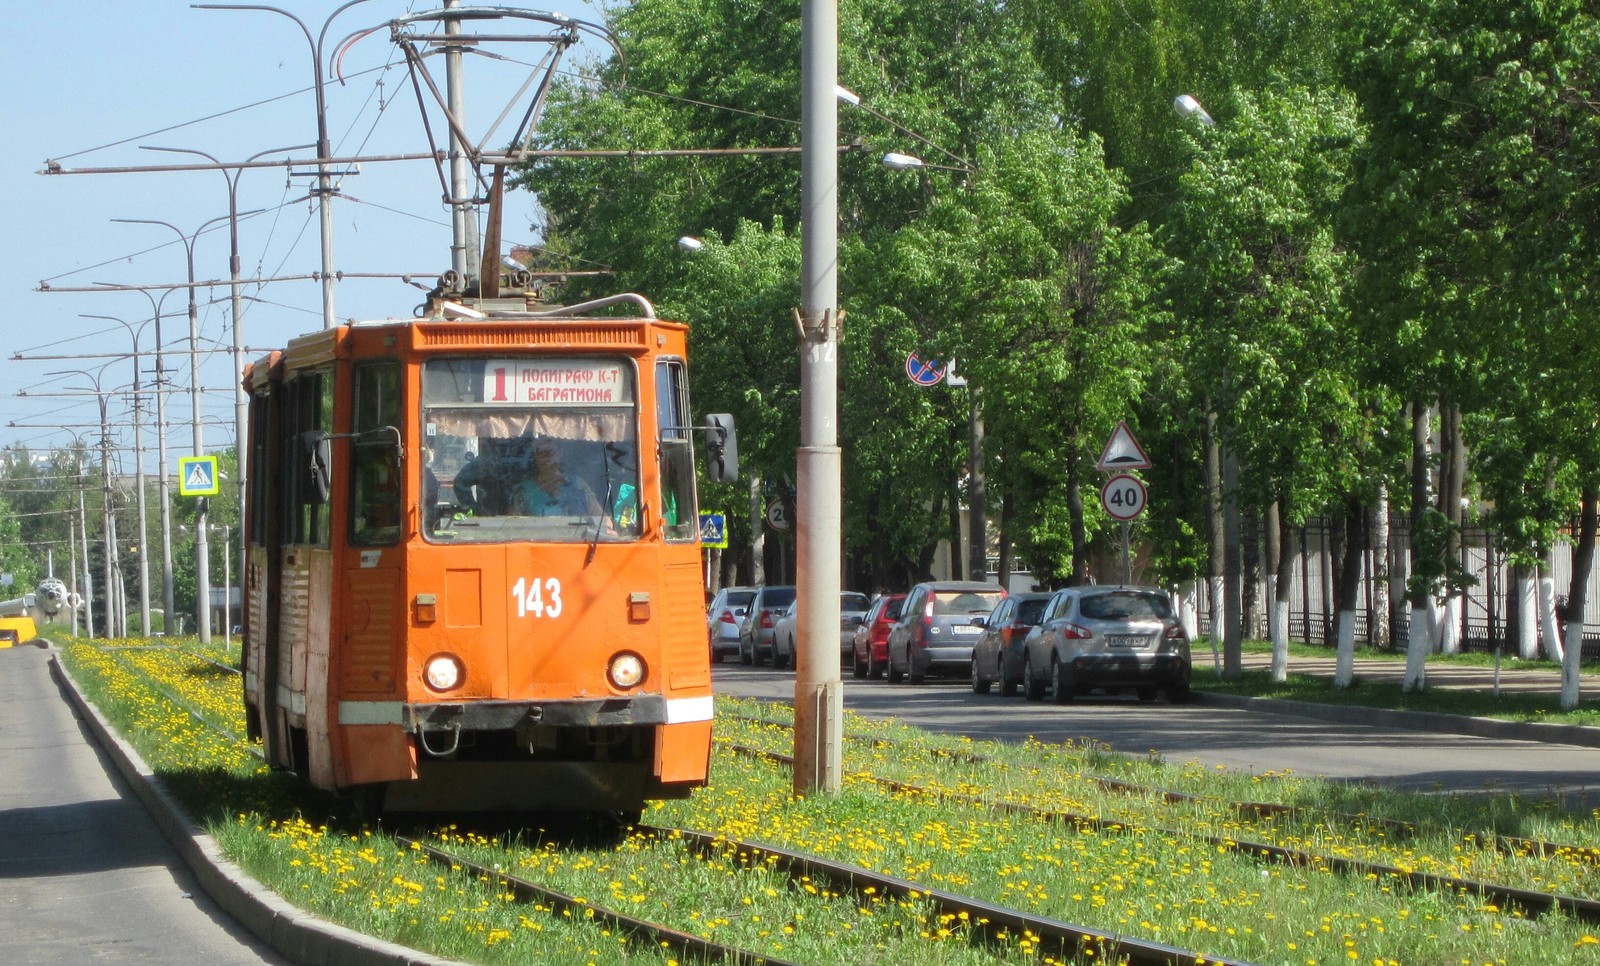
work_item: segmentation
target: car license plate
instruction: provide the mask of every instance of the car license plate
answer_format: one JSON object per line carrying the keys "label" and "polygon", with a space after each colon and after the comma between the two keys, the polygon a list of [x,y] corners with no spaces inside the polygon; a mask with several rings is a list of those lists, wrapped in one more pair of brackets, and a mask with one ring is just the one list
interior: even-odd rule
{"label": "car license plate", "polygon": [[1108,642],[1111,647],[1131,647],[1135,648],[1143,646],[1146,640],[1144,636],[1140,635],[1108,635]]}
{"label": "car license plate", "polygon": [[957,625],[952,628],[952,633],[956,635],[976,635],[981,633],[981,628],[973,625]]}

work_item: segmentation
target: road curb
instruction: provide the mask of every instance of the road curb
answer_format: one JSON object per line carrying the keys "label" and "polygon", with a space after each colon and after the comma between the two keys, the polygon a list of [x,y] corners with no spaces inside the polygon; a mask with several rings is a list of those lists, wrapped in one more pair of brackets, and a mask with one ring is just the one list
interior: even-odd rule
{"label": "road curb", "polygon": [[1429,712],[1403,711],[1268,698],[1259,698],[1214,693],[1197,689],[1192,692],[1193,701],[1201,704],[1291,715],[1348,724],[1368,724],[1436,733],[1445,733],[1487,738],[1551,743],[1600,748],[1600,728],[1572,725],[1521,722]]}
{"label": "road curb", "polygon": [[96,708],[82,693],[60,659],[59,651],[52,647],[49,661],[52,676],[98,743],[204,890],[221,909],[265,943],[300,966],[469,966],[457,961],[441,959],[337,925],[289,904],[224,856],[212,835],[201,832],[133,747],[120,738]]}

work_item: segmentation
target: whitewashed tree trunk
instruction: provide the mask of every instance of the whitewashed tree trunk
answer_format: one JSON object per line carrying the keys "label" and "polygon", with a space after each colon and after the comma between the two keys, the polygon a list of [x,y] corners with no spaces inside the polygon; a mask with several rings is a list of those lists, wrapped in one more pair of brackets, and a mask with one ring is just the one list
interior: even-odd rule
{"label": "whitewashed tree trunk", "polygon": [[1289,640],[1290,604],[1285,601],[1280,601],[1274,598],[1271,602],[1271,632],[1273,639],[1273,654],[1271,668],[1272,681],[1281,682],[1286,681],[1289,659]]}
{"label": "whitewashed tree trunk", "polygon": [[1584,621],[1582,615],[1569,615],[1564,644],[1565,656],[1562,662],[1562,683],[1560,705],[1562,709],[1569,710],[1577,707],[1580,700],[1580,670]]}
{"label": "whitewashed tree trunk", "polygon": [[1391,565],[1389,513],[1389,500],[1386,485],[1380,484],[1372,514],[1372,536],[1371,559],[1374,569],[1379,572],[1373,575],[1373,592],[1372,623],[1368,635],[1369,646],[1386,646],[1390,639],[1390,611]]}
{"label": "whitewashed tree trunk", "polygon": [[1559,634],[1555,611],[1555,587],[1553,578],[1547,575],[1547,570],[1542,572],[1538,582],[1539,586],[1539,616],[1542,641],[1547,659],[1560,663],[1564,661],[1564,648]]}
{"label": "whitewashed tree trunk", "polygon": [[1515,592],[1518,596],[1521,617],[1519,623],[1517,644],[1519,657],[1524,660],[1538,659],[1539,651],[1538,627],[1535,618],[1537,612],[1537,585],[1532,575],[1524,571],[1516,580]]}
{"label": "whitewashed tree trunk", "polygon": [[1453,594],[1445,600],[1441,613],[1437,616],[1440,620],[1439,633],[1439,651],[1445,654],[1456,654],[1461,652],[1461,618],[1463,599],[1460,595]]}
{"label": "whitewashed tree trunk", "polygon": [[1221,575],[1210,577],[1208,588],[1211,602],[1211,630],[1209,637],[1216,676],[1220,679],[1222,675],[1222,660],[1219,650],[1218,643],[1225,629],[1222,625],[1225,619],[1225,613],[1222,603],[1225,593],[1225,577]]}
{"label": "whitewashed tree trunk", "polygon": [[1422,691],[1425,686],[1425,665],[1427,656],[1432,648],[1430,607],[1413,606],[1409,623],[1406,669],[1403,685],[1403,692]]}
{"label": "whitewashed tree trunk", "polygon": [[1175,592],[1178,599],[1176,608],[1186,635],[1192,641],[1198,638],[1197,582],[1192,579],[1178,582]]}
{"label": "whitewashed tree trunk", "polygon": [[1340,610],[1337,619],[1337,645],[1336,656],[1335,687],[1348,688],[1354,683],[1353,670],[1355,630],[1357,613],[1352,610]]}

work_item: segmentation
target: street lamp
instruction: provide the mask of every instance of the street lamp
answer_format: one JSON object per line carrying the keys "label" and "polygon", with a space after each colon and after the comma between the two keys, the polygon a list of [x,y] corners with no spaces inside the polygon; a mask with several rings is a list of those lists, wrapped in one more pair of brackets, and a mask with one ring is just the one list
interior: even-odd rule
{"label": "street lamp", "polygon": [[138,554],[141,633],[147,636],[151,635],[148,552],[147,547],[148,526],[142,437],[140,352],[139,347],[139,334],[151,320],[147,320],[136,328],[122,318],[105,315],[80,314],[80,317],[115,321],[127,328],[132,338],[134,371],[133,388],[133,413],[137,500],[137,514],[139,533],[137,544],[140,549]]}
{"label": "street lamp", "polygon": [[1215,126],[1215,121],[1196,98],[1189,94],[1182,94],[1175,97],[1173,104],[1174,109],[1179,116],[1186,118],[1193,117],[1206,126]]}
{"label": "street lamp", "polygon": [[680,249],[687,252],[696,252],[702,250],[705,246],[704,242],[697,238],[688,235],[680,237],[677,241],[677,244]]}
{"label": "street lamp", "polygon": [[[101,378],[105,369],[114,364],[114,360],[94,370],[69,369],[47,372],[46,376],[80,375],[91,382],[99,407],[101,436],[102,488],[103,590],[105,597],[103,632],[107,639],[125,635],[125,624],[119,632],[116,584],[112,574],[119,570],[110,469],[110,440],[107,397],[108,393],[102,389]],[[91,617],[90,632],[92,637],[93,629]]]}
{"label": "street lamp", "polygon": [[[200,376],[199,371],[197,302],[195,293],[194,244],[201,233],[211,225],[237,217],[232,212],[206,221],[190,235],[186,235],[172,223],[151,219],[111,219],[119,223],[161,225],[174,231],[182,242],[185,250],[188,276],[188,312],[190,337],[191,385],[190,389],[193,429],[193,456],[204,456],[203,428],[200,409]],[[210,644],[209,599],[209,550],[206,535],[207,506],[206,498],[200,497],[197,504],[197,534],[196,545],[198,592],[201,601],[198,618],[199,637],[202,644]],[[246,212],[253,215],[259,211]]]}
{"label": "street lamp", "polygon": [[[203,157],[218,165],[227,182],[230,244],[230,294],[232,321],[233,384],[235,416],[234,436],[237,473],[237,500],[240,507],[245,505],[247,462],[243,449],[247,436],[247,403],[242,380],[244,366],[241,309],[241,264],[239,250],[237,196],[238,184],[244,169],[243,165],[269,154],[286,153],[318,146],[303,144],[256,152],[238,166],[229,167],[207,152],[194,149],[151,146],[140,146],[143,150],[190,154]],[[241,558],[240,572],[244,573],[244,562]]]}

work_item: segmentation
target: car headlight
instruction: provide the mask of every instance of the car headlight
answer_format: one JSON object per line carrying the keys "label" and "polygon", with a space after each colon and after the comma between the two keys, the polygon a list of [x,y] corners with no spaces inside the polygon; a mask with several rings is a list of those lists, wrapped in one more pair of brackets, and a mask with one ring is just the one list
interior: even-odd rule
{"label": "car headlight", "polygon": [[464,668],[459,658],[449,654],[439,654],[427,659],[424,668],[424,680],[431,689],[442,692],[450,691],[460,686],[464,678]]}
{"label": "car headlight", "polygon": [[625,690],[638,686],[645,678],[646,666],[642,657],[631,652],[622,652],[612,658],[608,667],[608,678],[614,687]]}

